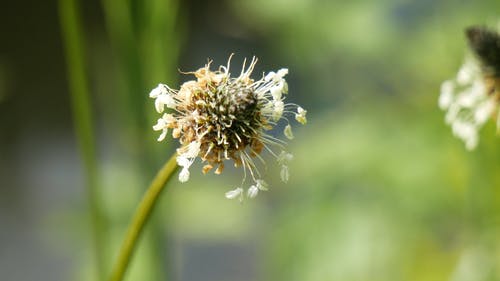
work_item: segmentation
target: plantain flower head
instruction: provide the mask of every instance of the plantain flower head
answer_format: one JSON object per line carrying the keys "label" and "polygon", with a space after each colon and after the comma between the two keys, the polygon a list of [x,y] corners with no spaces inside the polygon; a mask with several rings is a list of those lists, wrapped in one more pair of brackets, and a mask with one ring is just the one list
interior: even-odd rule
{"label": "plantain flower head", "polygon": [[441,91],[438,102],[440,108],[446,111],[445,122],[451,126],[453,134],[464,141],[465,145],[468,150],[472,150],[477,147],[479,140],[479,131],[489,119],[495,119],[497,123],[497,129],[500,130],[500,114],[499,110],[500,92],[500,37],[498,32],[481,27],[469,27],[466,32],[472,54],[467,56],[464,63],[457,73],[456,77],[443,82],[441,86]]}
{"label": "plantain flower head", "polygon": [[[181,146],[177,150],[177,163],[181,168],[178,181],[184,182],[189,179],[191,166],[198,157],[204,165],[201,171],[205,174],[212,170],[217,174],[223,173],[225,163],[230,162],[235,166],[243,170],[242,184],[224,194],[226,198],[243,200],[244,195],[252,199],[261,191],[267,190],[267,184],[263,179],[258,166],[266,165],[261,155],[264,150],[269,152],[281,167],[281,178],[285,183],[289,178],[288,163],[293,157],[290,153],[285,151],[286,142],[267,133],[282,120],[286,123],[284,134],[289,140],[293,138],[292,130],[287,115],[295,115],[296,120],[303,125],[307,122],[306,115],[307,111],[297,105],[284,102],[289,86],[284,78],[288,73],[287,68],[265,74],[258,80],[254,80],[251,75],[257,61],[255,56],[246,68],[244,62],[239,76],[232,76],[230,72],[230,58],[226,66],[220,66],[218,70],[212,71],[209,63],[196,71],[187,73],[194,75],[195,80],[187,81],[177,91],[161,83],[151,91],[150,97],[155,99],[155,111],[163,114],[152,128],[160,133],[157,141],[163,141],[169,132],[179,141]],[[248,188],[244,187],[249,177],[253,182]],[[257,165],[255,159],[258,159],[261,165]],[[166,106],[168,113],[164,113]]]}

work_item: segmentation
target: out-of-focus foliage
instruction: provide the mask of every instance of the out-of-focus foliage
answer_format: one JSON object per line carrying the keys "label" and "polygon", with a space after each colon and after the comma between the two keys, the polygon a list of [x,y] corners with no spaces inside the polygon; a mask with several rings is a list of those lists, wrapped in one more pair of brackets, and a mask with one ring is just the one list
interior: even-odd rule
{"label": "out-of-focus foliage", "polygon": [[498,229],[498,193],[495,189],[500,183],[496,173],[498,166],[484,167],[479,176],[475,171],[484,159],[470,157],[456,140],[445,138],[448,134],[439,123],[439,116],[419,116],[418,112],[409,109],[404,116],[397,112],[380,113],[386,105],[375,104],[357,116],[351,116],[342,111],[332,114],[326,114],[307,131],[297,137],[304,137],[309,132],[309,139],[298,144],[297,159],[314,159],[314,161],[298,161],[293,168],[299,172],[292,188],[288,190],[276,216],[269,242],[273,250],[267,269],[271,274],[269,280],[283,279],[292,280],[496,280],[499,275],[497,266],[500,256],[496,236]]}

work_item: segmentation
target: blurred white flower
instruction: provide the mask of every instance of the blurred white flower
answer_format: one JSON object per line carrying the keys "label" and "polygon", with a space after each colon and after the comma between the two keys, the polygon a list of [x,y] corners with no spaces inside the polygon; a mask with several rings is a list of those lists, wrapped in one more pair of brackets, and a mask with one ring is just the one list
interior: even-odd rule
{"label": "blurred white flower", "polygon": [[443,110],[447,111],[445,118],[445,122],[451,126],[453,134],[464,141],[465,145],[468,150],[472,150],[477,147],[479,140],[479,131],[484,125],[495,113],[498,109],[497,96],[494,89],[492,90],[491,85],[487,84],[479,62],[474,58],[468,57],[463,65],[458,72],[456,78],[444,81],[441,86],[441,91],[438,102],[439,107]]}

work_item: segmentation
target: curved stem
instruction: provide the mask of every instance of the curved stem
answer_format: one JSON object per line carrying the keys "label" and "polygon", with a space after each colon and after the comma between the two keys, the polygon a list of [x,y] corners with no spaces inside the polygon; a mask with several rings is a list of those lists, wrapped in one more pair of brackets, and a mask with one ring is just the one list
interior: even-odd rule
{"label": "curved stem", "polygon": [[124,275],[127,269],[138,241],[140,235],[152,213],[160,194],[167,182],[177,169],[176,154],[174,154],[164,165],[158,173],[148,188],[137,208],[127,231],[111,276],[110,281],[119,281],[123,280]]}

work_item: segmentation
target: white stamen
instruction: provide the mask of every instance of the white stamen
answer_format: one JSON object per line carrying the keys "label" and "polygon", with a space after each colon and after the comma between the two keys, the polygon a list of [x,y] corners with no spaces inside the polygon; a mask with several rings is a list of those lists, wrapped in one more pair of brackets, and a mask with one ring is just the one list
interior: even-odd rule
{"label": "white stamen", "polygon": [[280,100],[274,102],[274,108],[272,117],[274,121],[278,121],[282,116],[284,109],[284,103]]}
{"label": "white stamen", "polygon": [[190,173],[187,167],[184,167],[179,174],[179,181],[181,182],[185,182],[189,180]]}
{"label": "white stamen", "polygon": [[282,96],[283,88],[283,84],[281,83],[275,86],[270,89],[270,92],[272,96],[274,101],[278,101],[281,100]]}
{"label": "white stamen", "polygon": [[161,84],[157,84],[159,85],[151,91],[149,95],[150,98],[156,98],[160,95],[166,93],[167,93],[165,85]]}
{"label": "white stamen", "polygon": [[268,184],[263,180],[256,180],[256,185],[259,190],[266,191],[268,190]]}
{"label": "white stamen", "polygon": [[176,159],[178,165],[185,168],[189,168],[190,167],[192,163],[189,159],[184,156],[186,155],[178,155]]}
{"label": "white stamen", "polygon": [[287,165],[282,165],[281,167],[280,176],[281,180],[285,183],[288,182],[289,178],[289,170]]}
{"label": "white stamen", "polygon": [[306,115],[307,111],[303,109],[303,108],[299,106],[297,109],[297,114],[295,114],[295,119],[300,123],[304,125],[307,123]]}
{"label": "white stamen", "polygon": [[259,190],[257,186],[253,185],[247,190],[247,196],[250,198],[255,198],[257,195]]}
{"label": "white stamen", "polygon": [[238,197],[240,197],[240,200],[242,200],[241,194],[242,196],[243,192],[243,189],[241,187],[237,187],[236,189],[229,191],[225,193],[225,197],[228,199],[234,199]]}
{"label": "white stamen", "polygon": [[284,129],[284,134],[288,139],[292,140],[294,137],[293,132],[292,134],[292,129],[289,123]]}

